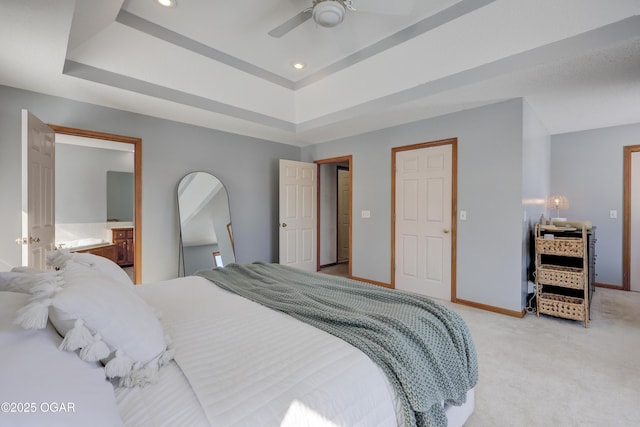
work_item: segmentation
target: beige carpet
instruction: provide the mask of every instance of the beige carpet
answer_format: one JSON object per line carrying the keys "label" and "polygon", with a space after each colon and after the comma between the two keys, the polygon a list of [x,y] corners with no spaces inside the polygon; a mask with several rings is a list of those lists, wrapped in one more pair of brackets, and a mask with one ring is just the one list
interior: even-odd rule
{"label": "beige carpet", "polygon": [[480,368],[479,382],[476,388],[476,402],[475,411],[467,422],[466,427],[506,426],[640,426],[640,293],[634,293],[598,288],[594,295],[590,323],[587,329],[579,322],[532,314],[520,319],[450,303],[445,303],[463,316],[469,325],[477,348]]}

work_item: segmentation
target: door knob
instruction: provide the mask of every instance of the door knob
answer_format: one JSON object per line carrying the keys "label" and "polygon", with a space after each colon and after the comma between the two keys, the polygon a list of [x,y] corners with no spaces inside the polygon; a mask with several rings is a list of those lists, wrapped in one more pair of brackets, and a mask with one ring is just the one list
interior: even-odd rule
{"label": "door knob", "polygon": [[16,244],[21,245],[27,245],[40,242],[40,238],[31,236],[28,238],[25,237],[21,238],[17,238],[15,241]]}
{"label": "door knob", "polygon": [[450,230],[447,228],[446,228],[442,231],[446,234],[448,234]]}
{"label": "door knob", "polygon": [[283,228],[287,227],[287,224],[286,223],[282,223],[281,225]]}

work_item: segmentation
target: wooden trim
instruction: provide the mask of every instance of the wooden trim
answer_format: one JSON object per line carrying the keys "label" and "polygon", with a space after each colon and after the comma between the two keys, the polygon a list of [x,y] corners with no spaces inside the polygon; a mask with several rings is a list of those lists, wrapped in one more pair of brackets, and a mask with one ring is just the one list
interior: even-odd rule
{"label": "wooden trim", "polygon": [[526,311],[523,309],[520,311],[509,310],[502,308],[484,304],[474,302],[461,299],[452,300],[452,302],[462,305],[468,306],[484,310],[514,317],[522,318],[526,315]]}
{"label": "wooden trim", "polygon": [[640,152],[640,145],[624,146],[623,173],[624,188],[623,193],[623,283],[621,288],[619,286],[614,289],[621,289],[628,291],[631,289],[630,278],[631,237],[631,201],[632,195],[631,190],[632,152]]}
{"label": "wooden trim", "polygon": [[626,290],[623,286],[619,285],[610,284],[604,283],[596,283],[598,282],[594,283],[595,286],[601,288],[605,288],[617,290]]}
{"label": "wooden trim", "polygon": [[372,280],[354,276],[349,276],[350,279],[375,285],[387,288],[392,289],[392,285],[387,283]]}
{"label": "wooden trim", "polygon": [[458,172],[457,165],[457,159],[458,153],[457,146],[458,138],[449,138],[446,139],[392,148],[391,165],[391,270],[391,282],[390,287],[395,289],[395,266],[396,262],[395,249],[396,195],[395,191],[396,183],[396,156],[398,152],[427,148],[445,145],[451,145],[452,153],[452,158],[451,183],[452,187],[451,198],[451,301],[455,301],[457,297],[457,277],[456,273],[457,269],[457,176]]}
{"label": "wooden trim", "polygon": [[390,204],[391,216],[390,245],[391,262],[390,271],[390,288],[395,289],[395,266],[396,262],[395,249],[395,242],[396,238],[395,234],[396,212],[396,194],[395,190],[396,184],[396,157],[397,151],[392,148],[391,165],[391,200]]}
{"label": "wooden trim", "polygon": [[72,128],[49,124],[55,133],[98,139],[116,142],[134,144],[134,184],[135,190],[134,201],[134,283],[138,284],[142,282],[142,183],[142,142],[141,138],[106,133],[81,129]]}
{"label": "wooden trim", "polygon": [[341,156],[330,158],[318,160],[315,160],[314,163],[319,164],[341,163],[347,162],[351,163],[352,157],[354,156],[350,155],[344,155],[346,156]]}
{"label": "wooden trim", "polygon": [[317,220],[316,229],[316,272],[320,271],[320,210],[320,206],[321,196],[320,198],[321,190],[321,169],[320,164],[317,164],[316,167],[317,168],[316,173],[317,186],[316,187],[316,216]]}
{"label": "wooden trim", "polygon": [[457,138],[452,141],[452,180],[451,217],[451,231],[452,235],[451,248],[451,297],[452,301],[456,301],[457,297],[457,175],[458,171],[457,164],[457,158],[458,154],[457,145]]}
{"label": "wooden trim", "polygon": [[235,247],[232,229],[232,222],[229,222],[226,226],[227,231],[232,248],[232,251],[235,258]]}
{"label": "wooden trim", "polygon": [[350,278],[352,276],[353,262],[352,252],[353,250],[353,242],[352,238],[353,234],[353,155],[346,155],[344,156],[336,157],[318,160],[313,161],[318,165],[317,182],[318,187],[317,190],[317,237],[317,264],[319,267],[320,261],[320,165],[325,164],[348,162],[349,174],[350,197],[349,198],[349,266],[348,273]]}
{"label": "wooden trim", "polygon": [[50,127],[57,133],[78,136],[95,139],[107,140],[117,142],[136,144],[141,142],[141,138],[120,135],[87,130],[67,127],[49,124],[49,128]]}

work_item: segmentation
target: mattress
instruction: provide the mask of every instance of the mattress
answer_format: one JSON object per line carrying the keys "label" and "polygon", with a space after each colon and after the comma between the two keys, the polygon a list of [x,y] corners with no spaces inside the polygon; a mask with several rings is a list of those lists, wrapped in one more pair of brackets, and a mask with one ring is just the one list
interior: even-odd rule
{"label": "mattress", "polygon": [[[309,426],[391,426],[402,425],[398,401],[382,370],[357,348],[323,331],[221,289],[200,277],[186,277],[136,287],[136,292],[161,313],[161,320],[176,349],[175,361],[162,369],[157,382],[143,388],[116,388],[116,398],[123,422],[128,426]],[[448,408],[449,425],[462,425],[473,409],[473,390],[464,406]]]}

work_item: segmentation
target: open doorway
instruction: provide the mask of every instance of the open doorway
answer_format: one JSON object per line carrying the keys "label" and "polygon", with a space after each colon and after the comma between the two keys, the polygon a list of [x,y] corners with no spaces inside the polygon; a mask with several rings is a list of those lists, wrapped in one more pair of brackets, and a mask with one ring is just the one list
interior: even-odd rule
{"label": "open doorway", "polygon": [[315,161],[318,167],[318,271],[329,274],[345,277],[351,277],[352,268],[351,257],[352,169],[352,155]]}
{"label": "open doorway", "polygon": [[[57,205],[64,209],[56,209],[56,244],[71,242],[81,244],[85,244],[86,248],[78,251],[87,251],[112,259],[126,271],[135,283],[142,283],[141,253],[141,140],[137,138],[64,127],[49,125],[55,131],[57,144],[59,138],[67,143],[60,146],[76,156],[94,157],[105,170],[99,172],[100,186],[87,189],[97,201],[84,200],[79,203],[65,202],[64,198],[57,197]],[[68,193],[77,195],[81,186],[86,186],[88,179],[76,180],[75,190]],[[68,169],[79,168],[79,162],[71,158],[66,160],[72,164]],[[81,153],[67,149],[74,144]],[[100,213],[89,211],[99,205]],[[105,247],[99,240],[113,243]],[[95,253],[102,250],[112,252]],[[126,188],[121,187],[126,182]]]}

